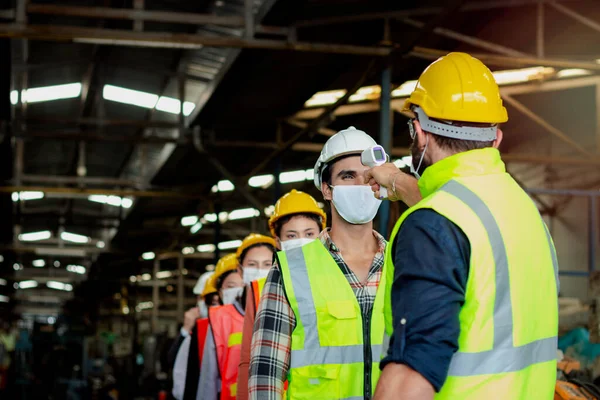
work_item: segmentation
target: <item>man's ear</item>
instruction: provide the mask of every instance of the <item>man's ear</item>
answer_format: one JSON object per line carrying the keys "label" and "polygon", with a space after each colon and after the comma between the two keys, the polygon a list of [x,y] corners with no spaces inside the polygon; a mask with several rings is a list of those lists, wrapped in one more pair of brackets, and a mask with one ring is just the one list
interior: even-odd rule
{"label": "man's ear", "polygon": [[321,185],[321,189],[323,196],[325,200],[330,201],[332,200],[332,190],[330,186],[325,182],[322,182]]}
{"label": "man's ear", "polygon": [[279,237],[277,237],[275,238],[277,247],[276,251],[277,250],[282,250],[281,241]]}
{"label": "man's ear", "polygon": [[416,134],[417,139],[418,147],[419,150],[423,150],[427,141],[427,133],[423,131],[419,121],[418,120],[414,120],[413,122]]}
{"label": "man's ear", "polygon": [[501,129],[499,127],[497,130],[497,136],[495,141],[494,139],[493,146],[494,148],[498,149],[502,141],[503,137],[503,133]]}

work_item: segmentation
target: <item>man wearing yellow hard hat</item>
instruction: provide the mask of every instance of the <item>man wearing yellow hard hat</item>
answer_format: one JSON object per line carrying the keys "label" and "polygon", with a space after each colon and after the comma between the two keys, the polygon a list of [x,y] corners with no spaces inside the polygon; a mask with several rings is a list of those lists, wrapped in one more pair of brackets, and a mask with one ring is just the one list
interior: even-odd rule
{"label": "man wearing yellow hard hat", "polygon": [[412,163],[420,194],[415,193],[415,180],[390,164],[374,168],[365,174],[374,191],[386,186],[391,199],[406,200],[412,207],[400,217],[392,233],[386,256],[387,289],[388,297],[385,306],[386,331],[391,340],[375,396],[375,400],[402,399],[553,399],[556,375],[558,266],[552,239],[534,203],[507,172],[498,150],[503,135],[498,125],[508,120],[493,74],[482,62],[464,53],[451,53],[431,64],[422,74],[404,108],[414,116],[408,121],[412,142]]}
{"label": "man wearing yellow hard hat", "polygon": [[[326,215],[313,197],[306,193],[294,189],[281,197],[277,202],[273,213],[268,222],[271,235],[276,238],[277,247],[283,250],[289,250],[311,242],[316,239],[321,231],[326,225]],[[251,345],[254,322],[261,294],[266,280],[266,275],[265,277],[252,281],[247,289],[246,305],[244,327],[241,358],[238,375],[238,387],[237,400],[248,400],[248,381]]]}
{"label": "man wearing yellow hard hat", "polygon": [[285,390],[289,399],[323,399],[370,398],[377,382],[384,334],[384,317],[383,308],[385,293],[383,265],[386,240],[373,229],[373,221],[381,202],[373,196],[370,186],[364,184],[364,174],[367,169],[361,162],[362,152],[378,144],[366,132],[350,127],[335,134],[325,143],[314,167],[314,183],[331,206],[331,228],[323,230],[318,239],[299,247],[276,253],[276,262],[267,279],[257,313],[252,344],[249,384],[249,399],[283,399]]}
{"label": "man wearing yellow hard hat", "polygon": [[228,400],[235,399],[237,394],[237,377],[240,358],[245,309],[245,299],[243,295],[244,284],[265,275],[262,271],[268,271],[271,267],[276,244],[274,239],[263,235],[255,234],[249,234],[242,242],[236,253],[225,256],[220,270],[218,265],[215,274],[215,285],[223,300],[224,305],[209,310],[209,319],[210,323],[206,337],[201,367],[200,379],[196,398],[211,400]]}

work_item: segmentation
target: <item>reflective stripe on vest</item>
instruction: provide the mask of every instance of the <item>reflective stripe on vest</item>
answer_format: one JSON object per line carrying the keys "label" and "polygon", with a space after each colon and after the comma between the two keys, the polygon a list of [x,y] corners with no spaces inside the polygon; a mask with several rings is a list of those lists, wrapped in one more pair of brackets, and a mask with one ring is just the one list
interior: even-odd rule
{"label": "reflective stripe on vest", "polygon": [[[557,337],[546,338],[534,341],[523,346],[513,346],[513,321],[508,262],[505,245],[498,225],[488,206],[472,191],[457,181],[451,180],[440,189],[456,197],[472,209],[480,220],[486,231],[490,242],[495,262],[495,280],[496,292],[493,317],[494,321],[494,336],[493,349],[488,351],[474,353],[456,352],[453,357],[449,369],[449,376],[471,376],[519,371],[531,365],[556,359]],[[558,265],[554,251],[552,251],[552,258],[555,275],[558,283]],[[551,238],[545,227],[550,248],[553,249]]]}
{"label": "reflective stripe on vest", "polygon": [[[338,346],[321,346],[317,326],[316,310],[313,299],[308,272],[302,248],[295,248],[286,252],[288,262],[291,267],[290,272],[295,293],[310,293],[303,302],[298,303],[298,309],[303,326],[315,327],[312,329],[305,329],[305,335],[304,350],[292,350],[290,365],[291,369],[313,365],[364,363],[364,345]],[[372,359],[377,362],[382,358],[382,345],[371,345],[372,353]]]}
{"label": "reflective stripe on vest", "polygon": [[266,278],[262,278],[251,282],[251,285],[253,294],[255,309],[255,313],[258,309],[258,308],[262,291],[266,282]]}

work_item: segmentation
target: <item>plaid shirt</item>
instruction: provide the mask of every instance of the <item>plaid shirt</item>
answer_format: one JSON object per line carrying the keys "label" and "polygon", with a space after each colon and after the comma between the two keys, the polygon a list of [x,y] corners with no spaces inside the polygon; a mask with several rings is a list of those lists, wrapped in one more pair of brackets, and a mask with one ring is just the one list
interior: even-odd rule
{"label": "plaid shirt", "polygon": [[[259,400],[278,400],[283,398],[283,387],[289,371],[291,351],[291,341],[292,333],[296,325],[296,317],[287,299],[280,269],[275,264],[267,279],[257,313],[254,329],[250,366],[249,389],[249,398]],[[363,317],[370,316],[381,276],[384,259],[386,240],[378,233],[373,230],[373,235],[378,239],[379,248],[374,258],[368,275],[367,282],[363,284],[347,265],[343,259],[341,253],[330,237],[328,230],[324,230],[319,238],[343,272],[353,290],[361,309]]]}

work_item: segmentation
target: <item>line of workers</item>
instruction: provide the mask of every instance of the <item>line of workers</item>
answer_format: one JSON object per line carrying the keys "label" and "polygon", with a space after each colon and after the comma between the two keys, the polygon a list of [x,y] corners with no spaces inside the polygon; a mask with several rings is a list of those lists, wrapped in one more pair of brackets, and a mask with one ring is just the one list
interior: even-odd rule
{"label": "line of workers", "polygon": [[[369,168],[361,156],[378,145],[371,136],[352,127],[338,132],[325,143],[314,167],[314,182],[331,209],[331,219],[326,230],[326,216],[311,196],[296,190],[284,195],[277,203],[269,224],[272,237],[252,234],[245,238],[235,254],[220,258],[212,276],[204,275],[195,289],[199,306],[187,312],[175,351],[173,395],[179,400],[214,400],[345,399],[408,400],[553,399],[556,378],[558,265],[551,236],[532,200],[507,172],[498,150],[503,134],[497,125],[508,120],[494,76],[482,62],[464,53],[450,53],[431,64],[423,73],[403,109],[413,117],[407,122],[411,138],[412,176],[401,171],[391,163]],[[389,243],[373,228],[373,220],[381,203],[382,187],[390,201],[403,201],[411,208],[398,219]]]}
{"label": "line of workers", "polygon": [[234,254],[228,254],[219,260],[213,272],[207,272],[200,277],[193,291],[197,298],[197,307],[187,311],[184,317],[184,324],[172,351],[176,352],[173,371],[173,396],[177,399],[248,399],[248,373],[252,335],[256,312],[267,275],[273,264],[274,254],[278,249],[288,251],[314,241],[326,225],[326,215],[312,196],[300,191],[293,190],[279,199],[268,222],[272,237],[254,233],[246,237]]}

